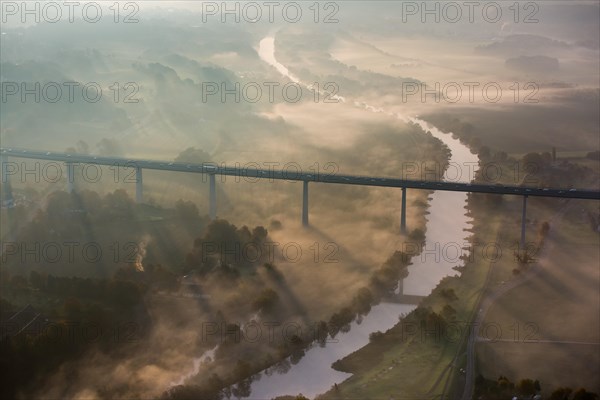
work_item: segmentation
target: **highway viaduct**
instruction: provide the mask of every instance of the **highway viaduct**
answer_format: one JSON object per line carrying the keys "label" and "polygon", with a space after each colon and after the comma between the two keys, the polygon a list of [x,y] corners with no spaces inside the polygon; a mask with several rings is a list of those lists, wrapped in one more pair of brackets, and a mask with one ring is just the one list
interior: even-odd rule
{"label": "highway viaduct", "polygon": [[201,164],[112,157],[10,148],[0,148],[0,161],[2,165],[2,182],[9,184],[11,175],[15,175],[17,168],[9,162],[9,158],[21,158],[65,163],[67,176],[67,192],[74,191],[74,167],[78,164],[89,164],[135,168],[136,202],[143,203],[143,180],[142,173],[143,169],[204,174],[209,176],[209,217],[214,220],[217,214],[216,175],[276,180],[297,181],[303,182],[302,203],[302,225],[309,226],[309,214],[308,195],[309,183],[339,184],[378,187],[400,188],[402,192],[400,221],[401,231],[406,233],[406,193],[408,189],[435,190],[521,196],[523,200],[521,232],[521,248],[525,248],[525,227],[527,200],[528,196],[574,199],[583,199],[600,200],[600,191],[576,189],[536,188],[478,183],[467,183],[436,181],[412,180],[384,177],[352,175],[309,173],[297,171],[292,172],[284,170],[231,167],[219,166],[213,163],[205,163]]}

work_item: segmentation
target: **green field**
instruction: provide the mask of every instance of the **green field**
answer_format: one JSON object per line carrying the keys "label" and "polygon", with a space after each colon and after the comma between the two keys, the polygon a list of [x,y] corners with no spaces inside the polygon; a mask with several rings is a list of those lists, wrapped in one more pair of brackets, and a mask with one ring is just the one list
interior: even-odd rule
{"label": "green field", "polygon": [[555,223],[539,261],[540,272],[522,285],[513,289],[503,296],[489,309],[485,322],[496,323],[505,328],[502,333],[502,340],[494,343],[484,342],[478,344],[477,349],[480,371],[484,376],[493,379],[503,375],[514,381],[524,378],[538,379],[541,383],[543,394],[549,394],[559,386],[582,387],[595,392],[600,391],[600,304],[600,291],[599,237],[581,215],[582,202],[571,202],[561,220]]}
{"label": "green field", "polygon": [[[419,308],[430,308],[441,315],[445,306],[450,305],[457,313],[444,317],[452,327],[460,326],[466,332],[467,321],[471,321],[487,281],[486,296],[508,285],[526,283],[501,298],[499,302],[507,302],[509,313],[501,314],[498,306],[492,309],[478,331],[479,335],[504,339],[532,337],[534,327],[525,324],[534,320],[527,312],[544,316],[545,325],[538,321],[541,331],[548,332],[548,338],[559,337],[565,340],[599,341],[591,332],[598,332],[598,278],[590,269],[598,259],[597,245],[599,236],[591,230],[586,211],[594,211],[594,202],[565,201],[552,199],[530,199],[528,205],[526,238],[533,263],[519,264],[515,256],[520,235],[521,198],[506,196],[494,206],[493,216],[489,212],[492,199],[473,195],[468,206],[475,221],[472,231],[471,243],[479,243],[466,263],[461,277],[445,278]],[[435,333],[407,334],[406,324],[400,323],[387,332],[383,340],[373,342],[338,362],[335,367],[355,375],[321,397],[328,399],[343,399],[436,398],[443,394],[452,398],[462,394],[464,383],[465,345],[450,328]],[[526,362],[523,376],[512,376],[509,370],[503,371],[502,352],[491,355],[483,347],[492,345],[479,343],[477,348],[479,372],[495,379],[500,372],[515,380],[527,377],[549,382],[551,375],[538,375],[527,373]],[[545,282],[547,289],[531,288],[543,274],[535,275],[539,263],[545,269],[546,259],[554,259],[557,266],[577,264],[579,268],[559,269],[564,276],[557,277],[555,282],[566,282],[571,278],[572,290],[587,288],[588,294],[561,292],[558,286]],[[483,247],[493,242],[502,250],[501,257],[483,253]],[[542,248],[540,244],[543,236],[539,231],[544,222],[550,222],[550,235]],[[579,365],[598,360],[589,357],[590,351],[582,351]],[[453,289],[458,299],[450,300],[442,294],[444,289]],[[580,371],[573,367],[573,375],[585,376],[590,370]],[[580,269],[587,268],[591,276],[582,277]],[[555,314],[570,315],[570,319],[555,318]],[[544,354],[543,347],[538,345],[530,350],[541,349],[540,354]],[[537,363],[536,357],[527,358],[531,364]],[[578,335],[566,335],[573,329],[577,331]],[[539,366],[548,370],[546,361]],[[576,325],[564,325],[567,320]],[[570,298],[571,302],[565,302],[564,297]],[[565,356],[563,364],[570,359]]]}

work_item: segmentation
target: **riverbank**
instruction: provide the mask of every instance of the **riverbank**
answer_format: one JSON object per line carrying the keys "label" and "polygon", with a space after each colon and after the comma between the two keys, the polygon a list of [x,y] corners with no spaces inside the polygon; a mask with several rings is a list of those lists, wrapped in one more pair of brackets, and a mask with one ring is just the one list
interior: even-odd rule
{"label": "riverbank", "polygon": [[[581,226],[577,227],[570,222],[563,227],[553,226],[552,217],[566,205],[561,199],[529,199],[526,232],[528,263],[523,263],[515,256],[519,248],[521,198],[509,196],[491,196],[471,194],[469,198],[468,211],[474,222],[468,255],[460,277],[445,278],[417,310],[365,347],[333,364],[337,369],[354,375],[318,399],[382,398],[414,398],[423,399],[440,397],[460,398],[463,393],[467,363],[465,334],[467,333],[486,285],[492,290],[511,286],[511,281],[520,281],[521,275],[527,273],[538,260],[542,245],[549,230],[560,230],[563,254],[559,259],[566,263],[573,251],[573,239],[579,237],[582,229],[586,229],[593,235],[587,216],[594,205],[590,202],[578,202],[577,215],[569,217],[569,221],[578,220]],[[521,326],[520,334],[535,338],[530,326],[525,325],[533,316],[526,313],[529,319],[518,313],[493,314],[470,332],[478,336],[478,346],[484,346],[475,365],[483,365],[482,369],[471,370],[470,380],[480,372],[510,374],[510,369],[500,371],[496,366],[501,358],[498,352],[485,349],[500,341],[502,346],[510,346],[515,334],[515,326]],[[503,299],[509,310],[521,310],[524,304],[531,304],[533,309],[551,295],[538,296],[539,290],[528,290],[525,284],[519,291],[522,295],[512,298],[512,292]],[[547,306],[536,311],[555,321],[554,314]],[[497,164],[508,170],[515,160]],[[530,285],[539,285],[538,279],[533,275]],[[534,363],[541,368],[547,364],[539,363],[539,356]],[[573,182],[590,177],[578,176]],[[588,255],[590,249],[582,247]],[[583,240],[582,246],[590,241]],[[524,376],[514,376],[518,380]]]}
{"label": "riverbank", "polygon": [[[518,234],[508,229],[509,211],[514,207],[509,203],[490,218],[488,200],[476,195],[469,195],[469,213],[475,220],[469,243],[480,243],[467,258],[464,267],[457,268],[462,272],[461,277],[448,277],[442,280],[432,293],[420,304],[419,309],[409,315],[375,341],[335,364],[336,369],[354,374],[351,378],[318,399],[381,398],[398,397],[423,399],[437,397],[452,390],[451,379],[464,368],[464,358],[460,357],[455,360],[456,355],[462,353],[464,333],[468,331],[473,310],[479,299],[483,286],[492,268],[514,268],[516,262],[508,250]],[[492,247],[487,244],[496,244],[503,249],[503,255],[493,262],[491,253],[486,255],[483,249]]]}

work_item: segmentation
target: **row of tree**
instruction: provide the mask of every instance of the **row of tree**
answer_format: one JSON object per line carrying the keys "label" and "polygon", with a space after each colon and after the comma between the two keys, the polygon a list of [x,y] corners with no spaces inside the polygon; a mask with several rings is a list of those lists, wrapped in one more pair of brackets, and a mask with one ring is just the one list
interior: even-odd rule
{"label": "row of tree", "polygon": [[[515,397],[517,395],[523,398],[534,398],[532,397],[541,393],[542,389],[539,380],[526,379],[522,379],[515,383],[511,382],[507,377],[501,375],[497,380],[486,379],[481,374],[477,376],[475,383],[475,398],[483,400],[501,400]],[[552,400],[598,400],[598,394],[590,392],[583,388],[576,390],[566,387],[561,387],[554,390],[547,399]]]}

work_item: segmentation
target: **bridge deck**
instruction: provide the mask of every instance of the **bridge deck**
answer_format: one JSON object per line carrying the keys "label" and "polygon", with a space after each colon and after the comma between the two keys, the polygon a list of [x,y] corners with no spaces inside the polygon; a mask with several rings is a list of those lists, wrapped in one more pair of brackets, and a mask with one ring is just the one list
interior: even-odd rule
{"label": "bridge deck", "polygon": [[167,171],[236,176],[249,178],[327,183],[381,187],[410,188],[418,189],[513,195],[600,200],[600,191],[581,189],[534,188],[519,186],[511,186],[470,183],[412,180],[384,177],[363,176],[357,175],[320,174],[281,170],[225,167],[210,163],[199,164],[137,159],[109,157],[18,149],[0,148],[0,155],[4,157],[13,157],[71,163],[92,164]]}

